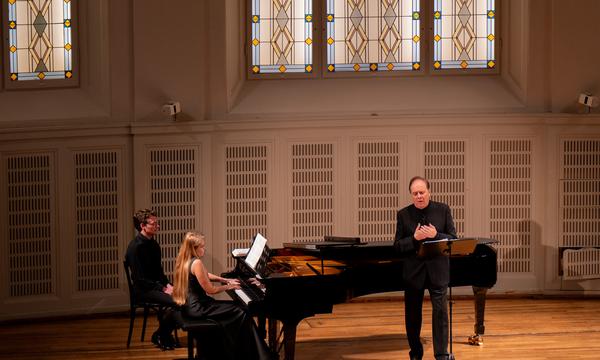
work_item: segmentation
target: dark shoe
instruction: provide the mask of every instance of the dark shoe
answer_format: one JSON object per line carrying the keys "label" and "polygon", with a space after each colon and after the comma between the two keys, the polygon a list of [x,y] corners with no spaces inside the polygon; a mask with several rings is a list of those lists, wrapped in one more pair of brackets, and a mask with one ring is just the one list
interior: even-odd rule
{"label": "dark shoe", "polygon": [[164,351],[167,350],[174,350],[174,341],[172,338],[166,337],[161,336],[158,332],[155,332],[152,336],[151,340],[153,344],[160,348],[160,349]]}
{"label": "dark shoe", "polygon": [[168,340],[166,339],[163,340],[162,337],[159,337],[159,341],[160,345],[159,346],[163,351],[166,350],[174,350],[174,344]]}
{"label": "dark shoe", "polygon": [[180,342],[178,337],[177,336],[169,335],[169,336],[172,341],[173,346],[176,348],[181,348],[182,346]]}
{"label": "dark shoe", "polygon": [[154,345],[158,346],[159,344],[158,338],[159,336],[158,331],[156,331],[152,334],[151,339],[151,341]]}
{"label": "dark shoe", "polygon": [[176,347],[176,343],[175,340],[171,334],[164,336],[159,337],[162,341],[164,346],[164,350],[172,350]]}
{"label": "dark shoe", "polygon": [[[409,356],[410,360],[422,360],[423,357],[422,348],[419,352],[412,349],[409,352]],[[425,339],[421,339],[422,344],[424,340]]]}

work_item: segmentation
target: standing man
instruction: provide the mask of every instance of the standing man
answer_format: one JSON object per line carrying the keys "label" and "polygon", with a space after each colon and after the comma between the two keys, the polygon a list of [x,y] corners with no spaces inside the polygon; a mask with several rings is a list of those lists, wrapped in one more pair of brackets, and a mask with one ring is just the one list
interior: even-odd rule
{"label": "standing man", "polygon": [[135,293],[144,300],[164,305],[166,309],[158,313],[159,328],[152,336],[152,342],[164,350],[171,350],[176,346],[171,332],[176,328],[170,307],[176,306],[172,296],[173,287],[164,272],[162,267],[160,246],[154,237],[160,228],[156,213],[149,209],[143,209],[136,212],[133,219],[138,234],[129,244],[125,257],[131,269]]}
{"label": "standing man", "polygon": [[422,177],[416,176],[409,181],[409,188],[413,204],[401,209],[397,214],[397,224],[394,245],[397,250],[405,255],[403,270],[403,279],[406,286],[405,293],[405,319],[407,336],[410,347],[410,360],[420,360],[423,356],[423,348],[420,338],[422,319],[422,309],[425,289],[429,290],[432,306],[432,331],[435,360],[445,360],[449,358],[448,349],[448,319],[447,292],[449,281],[449,260],[447,256],[440,255],[429,258],[421,258],[416,256],[423,241],[427,240],[456,238],[456,232],[449,206],[443,203],[430,201],[430,186],[428,180]]}

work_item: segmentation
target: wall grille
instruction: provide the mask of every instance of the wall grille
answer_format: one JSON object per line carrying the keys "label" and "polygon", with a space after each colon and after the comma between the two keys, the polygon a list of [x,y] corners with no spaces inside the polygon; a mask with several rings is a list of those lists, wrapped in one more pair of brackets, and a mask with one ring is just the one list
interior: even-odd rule
{"label": "wall grille", "polygon": [[579,139],[575,140],[564,140],[562,146],[562,179],[600,179],[600,140],[596,139],[590,140],[584,140]]}
{"label": "wall grille", "polygon": [[160,230],[156,237],[161,246],[163,263],[163,268],[166,274],[171,277],[179,248],[186,232],[196,230],[196,220],[201,215],[197,213],[197,195],[199,191],[197,160],[199,156],[199,150],[194,147],[181,147],[179,148],[157,148],[149,150],[150,160],[150,187],[151,207],[156,210],[159,218]]}
{"label": "wall grille", "polygon": [[600,247],[600,140],[567,140],[563,142],[561,161],[562,176],[560,190],[560,210],[561,222],[559,239],[561,247]]}
{"label": "wall grille", "polygon": [[52,154],[33,154],[7,156],[7,197],[9,280],[9,296],[13,297],[52,294],[55,290],[53,282],[55,267],[55,260],[54,251],[55,241],[52,211],[55,204],[55,191],[54,158]]}
{"label": "wall grille", "polygon": [[97,151],[92,152],[78,152],[74,154],[76,214],[77,278],[77,291],[92,291],[119,288],[119,282],[118,209],[120,197],[119,191],[121,179],[119,179],[120,159],[119,154],[115,151]]}
{"label": "wall grille", "polygon": [[426,141],[424,144],[424,175],[430,182],[432,196],[432,200],[443,202],[450,206],[456,229],[458,236],[463,236],[465,227],[465,211],[466,207],[465,202],[465,141]]}
{"label": "wall grille", "polygon": [[228,146],[225,150],[225,170],[226,184],[225,188],[226,200],[226,251],[227,267],[231,270],[235,265],[234,258],[229,255],[234,248],[248,248],[254,235],[258,232],[267,237],[267,184],[268,162],[267,147],[263,145],[255,146]]}
{"label": "wall grille", "polygon": [[490,164],[490,237],[499,240],[498,249],[498,272],[526,273],[531,271],[532,233],[532,167],[532,141],[527,139],[508,139],[504,140],[492,140],[490,144]]}
{"label": "wall grille", "polygon": [[323,235],[329,235],[333,233],[334,197],[334,163],[333,144],[294,144],[292,148],[291,160],[292,164],[291,175],[292,199],[292,242],[306,242],[323,240]]}
{"label": "wall grille", "polygon": [[399,208],[399,185],[398,180],[400,176],[400,142],[359,142],[358,147],[357,165],[358,175],[358,233],[362,241],[375,242],[388,241],[392,239],[395,232],[396,222],[396,213]]}
{"label": "wall grille", "polygon": [[561,178],[560,183],[559,247],[566,248],[572,247],[577,249],[565,249],[563,256],[563,279],[580,279],[600,278],[600,225],[600,139],[573,139],[562,141],[560,163]]}
{"label": "wall grille", "polygon": [[568,280],[574,280],[595,279],[600,278],[600,249],[594,248],[587,248],[583,249],[565,249],[563,256],[563,279]]}

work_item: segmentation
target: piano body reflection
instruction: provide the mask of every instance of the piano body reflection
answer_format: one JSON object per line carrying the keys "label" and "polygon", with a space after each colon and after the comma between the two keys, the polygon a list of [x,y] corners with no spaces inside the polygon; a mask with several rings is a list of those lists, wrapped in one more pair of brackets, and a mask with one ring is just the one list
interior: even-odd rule
{"label": "piano body reflection", "polygon": [[[402,256],[394,250],[393,243],[360,243],[341,241],[326,241],[322,243],[300,244],[289,244],[283,248],[269,250],[270,254],[266,267],[261,271],[261,288],[246,280],[256,277],[256,271],[250,268],[242,258],[237,258],[236,268],[223,276],[240,278],[242,289],[228,291],[229,295],[237,302],[246,307],[250,314],[259,318],[259,324],[264,336],[266,319],[268,319],[268,342],[271,349],[278,353],[283,349],[285,360],[293,360],[297,325],[302,319],[322,313],[331,313],[335,304],[342,303],[362,295],[404,290],[402,275]],[[489,245],[496,240],[480,239],[474,251],[470,256],[450,257],[451,274],[450,287],[471,285],[490,288],[497,282],[497,261],[496,250]],[[278,327],[277,319],[281,324],[281,330]]]}

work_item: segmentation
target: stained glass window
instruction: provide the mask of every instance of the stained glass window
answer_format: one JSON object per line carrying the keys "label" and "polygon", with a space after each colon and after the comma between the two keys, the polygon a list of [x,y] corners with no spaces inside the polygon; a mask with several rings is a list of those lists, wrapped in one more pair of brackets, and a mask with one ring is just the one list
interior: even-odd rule
{"label": "stained glass window", "polygon": [[[493,70],[498,68],[497,49],[497,0],[247,0],[249,5],[250,50],[249,61],[250,73],[257,75],[291,73],[320,73],[329,74],[342,73],[421,72],[424,58],[434,71],[450,69],[467,70],[476,69]],[[430,29],[426,37],[428,44],[423,44],[423,28]],[[426,11],[429,15],[423,16],[422,5]],[[429,65],[424,72],[429,73]]]}
{"label": "stained glass window", "polygon": [[8,58],[8,76],[11,81],[16,81],[62,79],[73,79],[73,35],[72,0],[6,0],[8,4],[7,8]]}
{"label": "stained glass window", "polygon": [[420,66],[420,15],[419,0],[326,0],[326,30],[327,72],[360,71],[381,71],[418,70]]}
{"label": "stained glass window", "polygon": [[251,58],[250,65],[253,74],[265,73],[311,73],[313,69],[313,23],[312,0],[251,0],[251,14],[250,18],[251,26]]}
{"label": "stained glass window", "polygon": [[434,0],[433,19],[434,26],[433,43],[434,48],[433,63],[434,69],[444,69],[495,68],[496,64],[495,43],[496,36],[495,27],[495,19],[496,15],[495,0]]}

